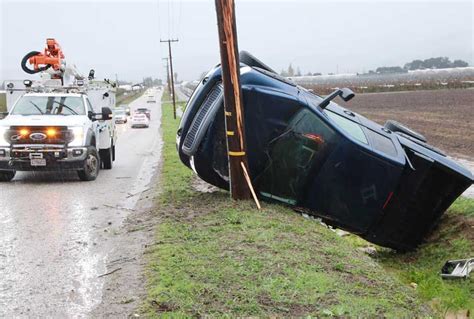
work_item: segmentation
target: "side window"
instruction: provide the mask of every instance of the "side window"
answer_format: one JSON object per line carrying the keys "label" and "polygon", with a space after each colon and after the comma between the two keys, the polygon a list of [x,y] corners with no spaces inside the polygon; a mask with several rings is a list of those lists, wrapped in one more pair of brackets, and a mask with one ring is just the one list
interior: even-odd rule
{"label": "side window", "polygon": [[384,136],[369,129],[366,129],[366,132],[371,142],[372,147],[377,150],[392,156],[396,156],[397,155],[397,151],[391,139]]}
{"label": "side window", "polygon": [[367,139],[360,125],[346,118],[331,111],[327,110],[325,110],[325,114],[330,118],[337,123],[339,127],[341,127],[344,131],[357,140],[365,144],[369,144],[368,143]]}
{"label": "side window", "polygon": [[297,114],[294,119],[290,125],[295,133],[303,134],[311,134],[318,135],[326,141],[330,141],[334,137],[335,133],[333,129],[332,129],[326,124],[316,115],[307,109],[304,109]]}
{"label": "side window", "polygon": [[314,177],[325,162],[327,158],[337,143],[339,135],[316,115],[309,110],[303,109],[295,115],[288,125],[288,129],[278,137],[269,143],[268,158],[268,162],[266,168],[259,179],[260,191],[263,196],[271,198],[294,205],[304,199],[305,190],[308,184],[311,183]]}

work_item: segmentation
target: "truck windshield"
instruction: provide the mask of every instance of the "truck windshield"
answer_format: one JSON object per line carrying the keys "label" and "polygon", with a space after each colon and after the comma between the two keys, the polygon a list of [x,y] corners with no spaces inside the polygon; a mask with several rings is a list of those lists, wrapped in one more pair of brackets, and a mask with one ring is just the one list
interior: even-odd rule
{"label": "truck windshield", "polygon": [[82,97],[60,96],[23,96],[17,102],[11,113],[13,115],[85,115],[86,113]]}

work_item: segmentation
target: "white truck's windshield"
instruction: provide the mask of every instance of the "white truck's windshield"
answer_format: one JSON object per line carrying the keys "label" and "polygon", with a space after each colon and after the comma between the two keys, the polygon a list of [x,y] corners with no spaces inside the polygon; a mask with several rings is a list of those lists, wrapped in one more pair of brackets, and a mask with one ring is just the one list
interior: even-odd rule
{"label": "white truck's windshield", "polygon": [[75,97],[67,96],[23,96],[18,100],[11,113],[13,115],[85,115],[86,112],[82,97],[73,96]]}

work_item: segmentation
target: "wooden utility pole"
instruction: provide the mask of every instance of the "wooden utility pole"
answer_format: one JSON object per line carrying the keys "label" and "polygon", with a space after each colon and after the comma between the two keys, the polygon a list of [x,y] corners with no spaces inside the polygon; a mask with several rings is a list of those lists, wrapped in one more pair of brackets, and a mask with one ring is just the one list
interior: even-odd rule
{"label": "wooden utility pole", "polygon": [[163,60],[166,60],[166,65],[167,75],[167,79],[168,91],[171,95],[171,92],[172,94],[171,87],[169,72],[169,59],[167,58],[163,58]]}
{"label": "wooden utility pole", "polygon": [[180,40],[176,39],[169,39],[167,40],[160,40],[161,43],[166,42],[168,43],[169,55],[170,74],[169,76],[171,80],[171,90],[173,105],[173,111],[174,119],[176,119],[176,104],[175,97],[174,78],[172,56],[171,43],[173,42],[177,42]]}
{"label": "wooden utility pole", "polygon": [[246,179],[246,174],[248,171],[248,163],[246,153],[245,131],[244,122],[243,103],[240,79],[240,66],[238,50],[235,9],[234,0],[215,0],[221,60],[222,75],[224,90],[224,96],[226,127],[230,182],[231,195],[233,199],[250,199],[252,195],[251,190],[252,186]]}

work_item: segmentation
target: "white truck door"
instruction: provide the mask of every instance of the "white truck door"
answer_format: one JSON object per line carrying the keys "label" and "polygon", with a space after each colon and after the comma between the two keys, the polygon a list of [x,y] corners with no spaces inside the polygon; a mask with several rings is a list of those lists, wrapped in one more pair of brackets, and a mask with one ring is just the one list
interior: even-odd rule
{"label": "white truck door", "polygon": [[[94,131],[96,138],[97,149],[98,151],[101,146],[100,145],[100,138],[99,125],[99,121],[95,120],[96,121],[92,121],[92,130]],[[89,100],[86,96],[85,99],[88,113],[91,112],[94,114],[96,113]]]}

